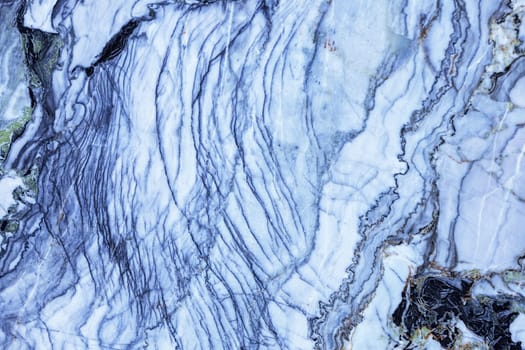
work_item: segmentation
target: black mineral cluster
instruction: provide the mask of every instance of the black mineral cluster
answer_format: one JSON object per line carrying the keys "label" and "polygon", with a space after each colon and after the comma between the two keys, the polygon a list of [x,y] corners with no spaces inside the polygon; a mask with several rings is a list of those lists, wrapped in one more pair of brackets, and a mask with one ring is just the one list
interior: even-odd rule
{"label": "black mineral cluster", "polygon": [[518,315],[514,308],[515,302],[510,296],[499,295],[495,297],[487,296],[472,296],[471,292],[473,284],[472,279],[461,277],[447,277],[432,275],[426,275],[413,278],[407,285],[402,295],[402,301],[392,315],[394,323],[403,329],[402,337],[409,340],[408,349],[411,345],[410,340],[417,330],[425,328],[429,330],[431,336],[447,349],[452,348],[460,332],[456,325],[460,319],[468,329],[485,340],[486,344],[492,349],[522,350],[521,342],[512,342],[509,326]]}

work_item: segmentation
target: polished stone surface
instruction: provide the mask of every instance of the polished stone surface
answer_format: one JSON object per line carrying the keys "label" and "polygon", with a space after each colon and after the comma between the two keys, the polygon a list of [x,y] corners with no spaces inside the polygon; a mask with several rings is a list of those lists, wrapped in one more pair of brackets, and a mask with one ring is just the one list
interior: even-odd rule
{"label": "polished stone surface", "polygon": [[525,341],[525,240],[522,235],[525,216],[525,1],[298,0],[167,0],[46,0],[0,1],[0,18],[5,29],[0,35],[0,271],[0,345],[6,349],[460,349],[521,349]]}

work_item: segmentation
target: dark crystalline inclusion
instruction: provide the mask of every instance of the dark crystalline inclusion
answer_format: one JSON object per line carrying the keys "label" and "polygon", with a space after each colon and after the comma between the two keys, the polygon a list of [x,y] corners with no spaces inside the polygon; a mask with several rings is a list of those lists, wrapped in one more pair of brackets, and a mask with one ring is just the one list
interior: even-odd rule
{"label": "dark crystalline inclusion", "polygon": [[[427,275],[414,278],[408,283],[403,292],[401,302],[392,315],[394,323],[402,329],[402,337],[409,341],[418,330],[428,329],[432,337],[439,342],[441,346],[447,349],[452,348],[460,332],[456,326],[456,321],[461,320],[470,331],[483,338],[490,349],[499,349],[522,350],[521,342],[512,342],[509,326],[518,315],[514,307],[516,300],[509,296],[499,296],[495,297],[483,296],[471,296],[473,281],[463,277],[456,277],[431,276]],[[410,348],[410,342],[406,348]]]}

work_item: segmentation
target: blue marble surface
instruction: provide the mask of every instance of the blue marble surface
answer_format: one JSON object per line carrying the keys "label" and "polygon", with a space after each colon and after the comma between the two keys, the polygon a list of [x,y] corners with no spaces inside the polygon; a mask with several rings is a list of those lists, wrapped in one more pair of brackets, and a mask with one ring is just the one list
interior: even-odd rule
{"label": "blue marble surface", "polygon": [[237,0],[110,0],[0,0],[0,276],[0,348],[7,349],[469,349],[519,349],[525,344],[525,75],[525,0],[415,0]]}

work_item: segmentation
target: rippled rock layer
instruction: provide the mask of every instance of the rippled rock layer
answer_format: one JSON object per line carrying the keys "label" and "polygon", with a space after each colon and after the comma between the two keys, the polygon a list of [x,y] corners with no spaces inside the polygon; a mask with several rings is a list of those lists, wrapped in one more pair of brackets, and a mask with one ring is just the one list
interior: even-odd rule
{"label": "rippled rock layer", "polygon": [[521,349],[525,341],[525,240],[522,235],[525,211],[525,1],[420,0],[334,1],[223,0],[219,1],[72,0],[10,1],[1,0],[0,65],[0,345],[8,349]]}

